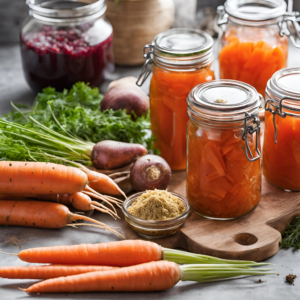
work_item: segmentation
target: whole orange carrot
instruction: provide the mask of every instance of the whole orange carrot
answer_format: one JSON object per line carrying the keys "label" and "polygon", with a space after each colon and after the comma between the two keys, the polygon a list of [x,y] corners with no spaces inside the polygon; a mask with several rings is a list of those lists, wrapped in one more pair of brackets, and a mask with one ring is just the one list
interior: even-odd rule
{"label": "whole orange carrot", "polygon": [[71,194],[82,191],[88,183],[88,179],[86,174],[78,168],[69,167],[62,165],[50,163],[36,162],[18,162],[0,161],[0,194],[33,194],[31,193],[39,194]]}
{"label": "whole orange carrot", "polygon": [[18,255],[21,260],[32,263],[74,264],[89,265],[95,265],[118,266],[120,267],[136,265],[153,261],[166,260],[182,264],[232,264],[248,264],[257,266],[263,263],[256,263],[251,261],[229,260],[222,259],[205,255],[191,253],[183,251],[164,248],[153,242],[141,240],[125,240],[115,242],[92,244],[85,244],[65,246],[42,247],[22,250]]}
{"label": "whole orange carrot", "polygon": [[[112,232],[122,237],[122,235],[110,227],[98,221],[85,216],[71,213],[67,207],[61,204],[49,202],[33,201],[2,200],[0,202],[0,225],[45,228],[50,228],[54,229],[61,228],[68,226],[75,226],[70,224],[78,220],[85,220],[96,224],[98,225],[88,224],[76,224],[76,226],[91,226],[102,228]],[[66,263],[66,261],[62,261],[62,265]]]}
{"label": "whole orange carrot", "polygon": [[14,267],[10,266],[4,267],[0,267],[0,277],[4,278],[15,279],[47,279],[60,277],[80,274],[97,271],[104,271],[118,269],[118,267],[102,266],[97,266],[75,265],[45,265],[43,266],[30,266]]}
{"label": "whole orange carrot", "polygon": [[33,285],[25,290],[26,292],[33,293],[46,293],[69,292],[80,292],[103,291],[153,291],[164,290],[173,287],[181,278],[180,270],[177,264],[172,262],[162,261],[160,262],[152,262],[135,266],[128,267],[110,271],[96,272],[52,279],[47,280]]}
{"label": "whole orange carrot", "polygon": [[91,188],[99,193],[102,193],[112,195],[122,195],[126,197],[124,193],[112,179],[106,175],[98,172],[89,170],[85,168],[84,171],[87,173],[89,184],[88,184]]}
{"label": "whole orange carrot", "polygon": [[[73,206],[76,210],[81,211],[87,211],[95,209],[102,212],[110,214],[114,219],[118,218],[118,216],[115,209],[111,210],[102,204],[96,201],[92,201],[89,196],[80,192],[78,192],[70,195],[66,194],[24,194],[20,195],[16,194],[0,194],[0,200],[17,200],[19,201],[24,200],[35,199],[45,201],[56,202],[68,206]],[[96,194],[90,193],[89,194],[100,199],[105,196],[100,197]],[[109,201],[114,201],[113,199]]]}
{"label": "whole orange carrot", "polygon": [[137,240],[125,240],[125,241],[94,244],[86,244],[66,246],[60,246],[36,248],[23,250],[19,253],[19,258],[24,261],[34,263],[74,264],[95,265],[121,266],[119,267],[134,265],[147,262],[161,260],[163,255],[162,248],[158,244],[147,241]]}
{"label": "whole orange carrot", "polygon": [[112,270],[100,272],[92,272],[78,275],[49,279],[35,284],[28,288],[23,290],[30,293],[47,293],[70,292],[83,292],[106,291],[118,292],[159,291],[168,289],[172,287],[180,280],[204,282],[214,281],[246,275],[272,275],[272,273],[268,273],[269,269],[263,269],[251,268],[247,265],[238,268],[234,265],[184,265],[180,266],[173,262],[163,261],[153,262]]}
{"label": "whole orange carrot", "polygon": [[115,210],[113,211],[102,204],[96,201],[92,201],[90,197],[87,195],[83,193],[79,192],[80,193],[75,193],[71,195],[69,195],[68,202],[76,209],[82,211],[94,210],[95,209],[102,212],[110,214],[112,217],[117,218],[118,216]]}

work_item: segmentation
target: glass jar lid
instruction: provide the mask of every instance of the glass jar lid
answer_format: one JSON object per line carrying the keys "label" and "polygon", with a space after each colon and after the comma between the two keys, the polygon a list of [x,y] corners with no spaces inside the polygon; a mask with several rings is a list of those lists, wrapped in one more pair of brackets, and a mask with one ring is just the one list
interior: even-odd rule
{"label": "glass jar lid", "polygon": [[225,10],[227,14],[236,18],[241,19],[252,21],[260,21],[273,19],[284,15],[286,11],[286,4],[284,0],[227,0],[224,5]]}
{"label": "glass jar lid", "polygon": [[290,98],[288,97],[295,99],[300,100],[300,67],[296,67],[298,68],[285,68],[280,70],[273,74],[273,75],[267,84],[267,92],[279,99],[286,98]]}
{"label": "glass jar lid", "polygon": [[252,115],[258,115],[261,104],[261,99],[255,88],[243,82],[232,80],[216,80],[201,84],[192,89],[187,99],[188,106],[191,112],[202,118],[217,121],[237,121],[245,119],[245,113]]}
{"label": "glass jar lid", "polygon": [[56,0],[27,0],[26,3],[30,9],[30,13],[33,17],[42,21],[56,23],[67,22],[71,23],[74,22],[91,21],[99,18],[105,14],[106,8],[105,0],[62,0],[64,1]]}
{"label": "glass jar lid", "polygon": [[213,45],[213,40],[211,36],[205,32],[196,29],[177,28],[168,30],[157,35],[154,39],[152,43],[153,48],[155,54],[165,55],[180,56],[188,56],[192,55],[203,54],[212,49]]}
{"label": "glass jar lid", "polygon": [[207,66],[213,62],[213,46],[214,42],[212,37],[207,33],[197,29],[181,28],[174,28],[158,34],[150,44],[145,45],[144,50],[144,57],[146,60],[143,66],[137,82],[137,86],[141,86],[145,81],[152,71],[151,65],[154,64],[170,71],[174,71],[187,72],[197,70]]}

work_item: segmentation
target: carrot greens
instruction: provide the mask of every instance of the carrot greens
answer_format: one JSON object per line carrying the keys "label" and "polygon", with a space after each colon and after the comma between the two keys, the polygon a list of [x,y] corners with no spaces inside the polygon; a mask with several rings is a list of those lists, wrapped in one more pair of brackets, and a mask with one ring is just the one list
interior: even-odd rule
{"label": "carrot greens", "polygon": [[142,144],[151,149],[152,137],[148,138],[147,129],[150,129],[150,122],[149,115],[132,120],[130,115],[126,114],[125,110],[119,110],[117,111],[109,110],[102,112],[99,109],[103,97],[97,88],[91,88],[82,82],[78,82],[69,90],[65,90],[62,92],[56,92],[55,89],[50,87],[43,89],[43,92],[38,94],[32,108],[26,108],[23,106],[13,104],[14,110],[2,117],[8,121],[24,125],[33,124],[29,117],[33,117],[38,122],[59,133],[65,134],[66,130],[82,140],[89,141],[96,143],[103,140],[114,140],[118,141]]}

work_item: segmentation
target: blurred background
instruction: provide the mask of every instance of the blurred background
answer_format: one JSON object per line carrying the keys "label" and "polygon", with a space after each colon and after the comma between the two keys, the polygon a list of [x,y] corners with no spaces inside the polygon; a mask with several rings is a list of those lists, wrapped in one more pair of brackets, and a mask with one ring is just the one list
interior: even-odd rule
{"label": "blurred background", "polygon": [[[208,33],[214,34],[214,29],[213,19],[217,6],[221,5],[226,1],[222,0],[173,0],[175,4],[175,19],[172,27],[198,27],[202,29],[207,29]],[[28,8],[24,0],[0,0],[0,44],[18,42],[20,29],[24,20],[28,17]],[[300,0],[293,0],[293,10],[300,11]],[[158,2],[163,2],[167,0],[161,0]]]}

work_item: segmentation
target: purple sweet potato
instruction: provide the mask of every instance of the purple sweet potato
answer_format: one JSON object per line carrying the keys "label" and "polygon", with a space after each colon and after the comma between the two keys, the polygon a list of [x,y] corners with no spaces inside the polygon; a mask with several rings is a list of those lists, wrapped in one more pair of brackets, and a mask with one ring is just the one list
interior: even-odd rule
{"label": "purple sweet potato", "polygon": [[138,159],[134,164],[131,170],[130,175],[131,182],[132,186],[137,192],[141,191],[157,189],[166,189],[171,179],[171,171],[170,167],[166,161],[162,157],[155,155],[147,155]]}
{"label": "purple sweet potato", "polygon": [[126,77],[121,79],[111,82],[108,87],[108,91],[101,102],[100,106],[100,110],[103,111],[109,109],[116,110],[125,109],[127,114],[130,114],[134,117],[139,117],[148,113],[149,107],[149,98],[136,84],[136,77]]}
{"label": "purple sweet potato", "polygon": [[143,146],[139,144],[130,143],[126,143],[114,141],[107,140],[103,141],[97,143],[93,148],[91,158],[93,165],[98,169],[107,170],[111,170],[125,166],[130,164],[136,161],[140,157],[147,154],[147,149]]}

